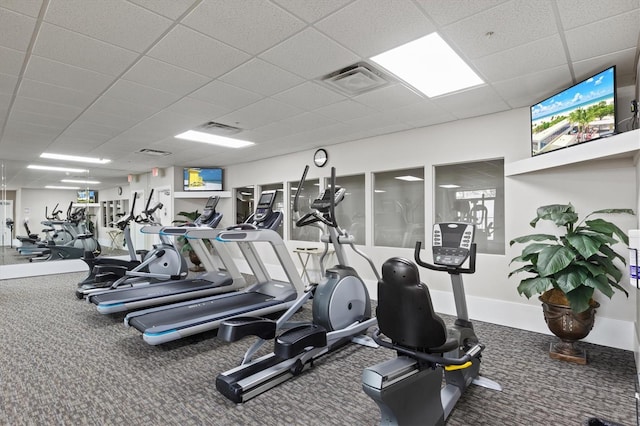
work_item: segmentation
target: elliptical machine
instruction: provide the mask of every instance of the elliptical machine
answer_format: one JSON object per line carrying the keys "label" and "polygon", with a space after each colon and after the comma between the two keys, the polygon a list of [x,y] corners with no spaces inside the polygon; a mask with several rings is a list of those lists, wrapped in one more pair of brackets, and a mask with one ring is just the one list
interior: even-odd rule
{"label": "elliptical machine", "polygon": [[[344,245],[348,245],[368,262],[379,279],[378,273],[371,259],[355,247],[353,237],[336,222],[334,208],[344,199],[345,188],[337,188],[335,184],[335,168],[331,168],[331,186],[323,192],[321,198],[314,200],[311,205],[313,211],[306,214],[296,222],[296,226],[325,224],[328,232],[322,236],[326,252],[329,243],[333,245],[339,264],[326,270],[324,279],[319,283],[310,283],[295,303],[277,320],[255,317],[236,317],[223,322],[219,328],[218,337],[227,342],[233,342],[250,335],[259,336],[258,340],[248,349],[240,366],[220,374],[216,379],[216,387],[224,396],[237,403],[244,402],[312,367],[315,359],[336,349],[351,341],[370,346],[377,346],[363,334],[376,323],[376,319],[371,317],[370,299],[366,286],[355,270],[348,265]],[[311,323],[288,323],[292,316],[311,298],[313,298],[313,319]],[[274,339],[274,352],[253,360],[253,356],[265,342]],[[299,184],[295,204],[307,173],[307,167]]]}
{"label": "elliptical machine", "polygon": [[[395,257],[386,261],[382,269],[382,278],[378,283],[378,298],[377,315],[379,329],[374,332],[373,338],[379,345],[397,351],[398,357],[365,369],[363,373],[363,389],[380,407],[382,425],[442,425],[467,387],[474,384],[500,391],[501,385],[479,375],[481,354],[485,346],[479,342],[468,316],[463,283],[461,274],[475,273],[476,247],[474,241],[475,226],[467,223],[436,223],[433,232],[433,265],[420,259],[421,242],[416,243],[414,257],[418,265],[436,271],[447,272],[451,277],[457,317],[452,327],[446,327],[443,320],[434,312],[428,287],[421,283],[417,266],[407,259]],[[466,269],[462,267],[468,257],[470,263]],[[443,373],[446,385],[441,388]]]}

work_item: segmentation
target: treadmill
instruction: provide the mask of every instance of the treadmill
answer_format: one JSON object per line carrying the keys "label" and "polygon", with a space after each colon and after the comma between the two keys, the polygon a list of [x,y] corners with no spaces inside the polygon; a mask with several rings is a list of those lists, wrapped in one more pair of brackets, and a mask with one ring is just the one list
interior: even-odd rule
{"label": "treadmill", "polygon": [[[218,242],[237,244],[253,273],[257,282],[240,291],[129,313],[124,320],[125,325],[133,327],[143,333],[143,338],[146,343],[153,345],[165,343],[203,332],[216,329],[225,320],[231,317],[247,314],[256,315],[266,315],[287,310],[296,300],[299,292],[303,292],[304,286],[287,248],[279,234],[275,231],[282,220],[282,212],[276,212],[272,210],[277,191],[262,191],[254,214],[244,223],[223,231],[209,230],[202,228],[191,228],[184,234],[188,238],[210,238],[215,237]],[[254,245],[259,242],[269,244],[273,249],[289,281],[282,281],[271,278]]]}
{"label": "treadmill", "polygon": [[[203,239],[190,241],[192,248],[201,260],[207,272],[195,278],[167,281],[156,283],[112,289],[101,292],[92,293],[87,298],[89,302],[97,305],[98,313],[109,314],[182,301],[237,290],[245,286],[246,282],[224,246],[214,243],[218,257],[221,259],[222,265],[211,255]],[[223,216],[215,210],[219,197],[209,197],[202,213],[194,222],[193,227],[161,227],[152,232],[168,236],[176,236],[185,235],[189,229],[204,229],[212,232],[211,237],[221,230],[214,230]]]}

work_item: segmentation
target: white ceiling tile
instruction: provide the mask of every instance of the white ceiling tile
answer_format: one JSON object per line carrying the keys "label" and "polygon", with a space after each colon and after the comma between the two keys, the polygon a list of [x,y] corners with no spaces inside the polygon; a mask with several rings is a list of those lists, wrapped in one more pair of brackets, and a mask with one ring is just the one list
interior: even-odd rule
{"label": "white ceiling tile", "polygon": [[46,138],[54,138],[59,135],[62,130],[61,128],[57,127],[44,126],[37,123],[14,120],[13,121],[10,115],[7,127],[15,126],[19,126],[21,131],[27,132],[36,135],[40,135]]}
{"label": "white ceiling tile", "polygon": [[26,51],[31,40],[36,23],[36,19],[6,9],[0,8],[0,46],[2,46],[22,51]]}
{"label": "white ceiling tile", "polygon": [[168,18],[175,20],[187,11],[193,5],[198,3],[198,0],[128,0],[131,2]]}
{"label": "white ceiling tile", "polygon": [[[27,130],[24,126],[19,123],[7,123],[3,136],[3,140],[14,141],[18,142],[22,147],[29,147],[30,145],[43,144],[47,144],[55,139],[55,135],[50,135],[50,136],[34,133]],[[3,151],[3,156],[7,155],[8,151]]]}
{"label": "white ceiling tile", "polygon": [[56,129],[60,132],[66,128],[70,124],[71,120],[66,118],[61,118],[50,115],[38,114],[18,110],[14,109],[11,113],[10,118],[11,122],[23,123],[27,123],[39,125]]}
{"label": "white ceiling tile", "polygon": [[328,17],[316,23],[315,27],[362,57],[367,58],[403,44],[435,31],[435,27],[418,7],[411,1],[365,0],[358,0]]}
{"label": "white ceiling tile", "polygon": [[22,68],[23,63],[25,58],[25,53],[20,51],[0,46],[0,72],[11,75],[18,76]]}
{"label": "white ceiling tile", "polygon": [[146,131],[150,134],[154,134],[161,135],[156,140],[162,139],[168,136],[173,136],[201,124],[199,119],[182,115],[177,113],[165,110],[158,113],[138,124],[134,129]]}
{"label": "white ceiling tile", "polygon": [[[603,20],[610,17],[639,8],[638,0],[619,0],[613,1],[591,0],[556,0],[557,5],[563,28],[567,30],[580,26]],[[583,11],[586,13],[576,13],[576,11]]]}
{"label": "white ceiling tile", "polygon": [[117,76],[133,63],[138,56],[135,52],[118,47],[51,24],[43,23],[34,47],[33,53],[39,56],[78,67],[83,68],[110,75]]}
{"label": "white ceiling tile", "polygon": [[152,109],[158,110],[164,108],[177,100],[182,96],[162,90],[157,89],[144,85],[125,80],[120,79],[105,92],[104,96]]}
{"label": "white ceiling tile", "polygon": [[260,55],[261,58],[291,72],[309,79],[317,78],[357,62],[360,58],[315,29],[307,28]]}
{"label": "white ceiling tile", "polygon": [[299,109],[271,98],[265,98],[255,103],[226,115],[220,117],[218,121],[227,124],[239,127],[243,129],[252,129],[299,114],[303,111]]}
{"label": "white ceiling tile", "polygon": [[471,16],[484,10],[489,9],[508,0],[450,0],[444,1],[422,0],[417,0],[419,5],[424,9],[427,14],[433,21],[439,25],[447,25],[464,18]]}
{"label": "white ceiling tile", "polygon": [[567,63],[567,59],[564,50],[562,42],[558,33],[549,37],[541,39],[519,46],[501,51],[497,53],[482,57],[471,61],[482,75],[490,81],[498,81],[505,80],[559,66]]}
{"label": "white ceiling tile", "polygon": [[89,93],[96,95],[105,90],[114,78],[111,76],[80,68],[32,55],[27,66],[24,77],[46,83]]}
{"label": "white ceiling tile", "polygon": [[[558,33],[551,2],[541,2],[535,1],[525,2],[512,0],[459,21],[443,28],[443,35],[462,51],[466,57],[473,59],[491,54]],[[494,32],[490,37],[486,36],[487,32]]]}
{"label": "white ceiling tile", "polygon": [[145,50],[168,29],[172,22],[164,17],[123,0],[99,1],[73,0],[54,0],[50,2],[45,17],[45,21],[61,26],[118,46],[140,52]]}
{"label": "white ceiling tile", "polygon": [[636,48],[629,49],[620,51],[609,54],[575,62],[573,64],[574,73],[577,80],[581,80],[600,71],[613,65],[616,65],[616,85],[621,86],[634,84],[635,80],[635,68]]}
{"label": "white ceiling tile", "polygon": [[139,61],[128,71],[124,74],[123,79],[135,82],[155,88],[180,95],[185,95],[206,84],[210,78],[192,72],[145,56]]}
{"label": "white ceiling tile", "polygon": [[30,112],[36,114],[49,115],[60,118],[67,119],[75,119],[83,110],[83,108],[74,106],[44,101],[38,99],[28,98],[19,95],[15,100],[13,108],[18,111]]}
{"label": "white ceiling tile", "polygon": [[315,0],[311,1],[301,0],[275,0],[273,1],[297,16],[310,23],[314,22],[324,17],[349,3],[354,0]]}
{"label": "white ceiling tile", "polygon": [[352,100],[345,100],[316,109],[315,112],[338,121],[346,121],[357,118],[376,113],[376,110]]}
{"label": "white ceiling tile", "polygon": [[87,107],[95,99],[95,95],[62,87],[24,78],[22,79],[18,93],[18,96],[38,99],[50,102],[74,106],[83,109]]}
{"label": "white ceiling tile", "polygon": [[110,139],[114,136],[114,132],[109,129],[105,129],[93,123],[76,121],[66,129],[61,136],[72,138],[83,138],[93,145],[97,143],[103,143]]}
{"label": "white ceiling tile", "polygon": [[271,3],[257,0],[247,0],[239,2],[235,0],[219,0],[215,1],[205,1],[193,10],[181,23],[223,42],[252,54],[256,54],[280,42],[304,27],[305,23],[279,7]]}
{"label": "white ceiling tile", "polygon": [[165,109],[166,112],[171,112],[194,118],[202,121],[203,122],[212,120],[228,112],[228,109],[220,107],[216,105],[198,100],[190,97],[185,97]]}
{"label": "white ceiling tile", "polygon": [[504,102],[493,88],[485,85],[480,87],[432,99],[433,102],[438,106],[449,112],[459,119],[494,113],[510,109],[508,104]]}
{"label": "white ceiling tile", "polygon": [[124,131],[138,123],[138,120],[132,117],[124,117],[120,115],[114,115],[106,113],[91,107],[83,113],[77,120],[81,122],[84,121],[98,125],[107,128],[111,129],[115,132],[108,132],[114,135]]}
{"label": "white ceiling tile", "polygon": [[334,103],[347,99],[346,97],[326,88],[315,82],[306,82],[302,84],[274,95],[272,97],[305,110],[312,110]]}
{"label": "white ceiling tile", "polygon": [[221,77],[220,80],[238,87],[267,96],[286,90],[303,82],[303,79],[285,70],[259,59],[255,59],[243,64],[227,74]]}
{"label": "white ceiling tile", "polygon": [[143,105],[126,102],[110,96],[101,96],[91,107],[92,110],[98,112],[132,119],[140,121],[149,117],[163,108],[162,106],[152,105]]}
{"label": "white ceiling tile", "polygon": [[337,124],[335,120],[326,117],[316,113],[311,113],[307,112],[278,121],[276,124],[283,126],[289,130],[291,134],[299,133]]}
{"label": "white ceiling tile", "polygon": [[14,90],[15,90],[18,79],[17,77],[10,75],[0,73],[0,93],[9,94],[13,94]]}
{"label": "white ceiling tile", "polygon": [[171,31],[157,44],[148,52],[149,56],[197,73],[211,77],[217,77],[229,71],[249,59],[249,55],[241,51],[179,24]]}
{"label": "white ceiling tile", "polygon": [[355,97],[352,99],[358,102],[380,111],[387,111],[413,104],[414,103],[421,102],[424,98],[402,84],[397,83],[374,90]]}
{"label": "white ceiling tile", "polygon": [[571,75],[568,66],[563,66],[545,70],[535,73],[522,76],[512,79],[494,83],[492,85],[494,89],[513,108],[517,108],[532,105],[546,98],[559,90],[572,84]]}
{"label": "white ceiling tile", "polygon": [[572,60],[579,61],[627,49],[638,46],[638,36],[640,33],[640,10],[636,9],[635,11],[616,16],[599,22],[579,27],[566,32],[566,38],[570,56]]}
{"label": "white ceiling tile", "polygon": [[255,102],[262,98],[263,96],[253,92],[216,80],[211,82],[189,95],[189,97],[195,98],[221,107],[230,111],[235,110]]}
{"label": "white ceiling tile", "polygon": [[4,8],[36,18],[38,16],[44,0],[0,0],[0,8]]}
{"label": "white ceiling tile", "polygon": [[387,112],[399,120],[417,127],[422,127],[455,120],[455,117],[441,108],[435,105],[432,101],[426,99],[421,102],[393,110]]}

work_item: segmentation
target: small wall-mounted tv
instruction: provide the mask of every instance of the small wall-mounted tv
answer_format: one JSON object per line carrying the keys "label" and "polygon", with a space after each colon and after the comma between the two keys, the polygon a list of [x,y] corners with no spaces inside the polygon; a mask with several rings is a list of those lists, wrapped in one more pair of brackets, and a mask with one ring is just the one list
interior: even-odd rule
{"label": "small wall-mounted tv", "polygon": [[223,190],[223,168],[201,168],[191,167],[189,168],[184,168],[183,175],[183,191],[219,191]]}
{"label": "small wall-mounted tv", "polygon": [[615,66],[612,66],[530,107],[531,119],[531,151],[533,156],[609,136],[616,132],[616,89]]}
{"label": "small wall-mounted tv", "polygon": [[96,203],[97,201],[96,192],[93,190],[80,190],[78,191],[77,192],[77,203]]}

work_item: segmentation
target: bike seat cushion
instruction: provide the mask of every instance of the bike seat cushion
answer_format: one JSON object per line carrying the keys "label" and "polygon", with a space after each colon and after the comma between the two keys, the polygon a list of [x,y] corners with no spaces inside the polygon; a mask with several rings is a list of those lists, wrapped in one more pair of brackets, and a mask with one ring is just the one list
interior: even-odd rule
{"label": "bike seat cushion", "polygon": [[421,283],[417,266],[411,261],[403,258],[395,257],[384,262],[382,269],[382,277],[378,283],[378,302],[376,314],[380,331],[397,345],[426,352],[441,352],[443,347],[447,347],[447,331],[445,323],[434,311],[428,287]]}

